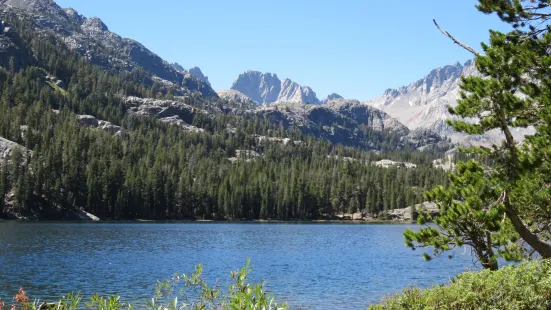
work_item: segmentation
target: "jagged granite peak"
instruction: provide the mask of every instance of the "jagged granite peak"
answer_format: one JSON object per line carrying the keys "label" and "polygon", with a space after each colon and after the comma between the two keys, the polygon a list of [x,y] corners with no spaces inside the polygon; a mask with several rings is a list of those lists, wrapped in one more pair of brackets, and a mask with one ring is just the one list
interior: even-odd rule
{"label": "jagged granite peak", "polygon": [[179,63],[175,62],[170,64],[171,67],[178,72],[182,73],[183,74],[188,74],[196,78],[210,86],[211,86],[208,76],[205,76],[200,68],[196,66],[191,68],[187,70],[181,65]]}
{"label": "jagged granite peak", "polygon": [[0,4],[5,4],[11,7],[19,9],[29,13],[37,14],[35,19],[36,23],[42,26],[53,30],[58,33],[62,33],[66,35],[75,30],[78,25],[76,21],[71,18],[67,13],[52,0],[5,0],[4,2],[0,1]]}
{"label": "jagged granite peak", "polygon": [[232,90],[236,90],[250,98],[255,102],[260,105],[272,103],[277,101],[281,88],[281,82],[277,76],[270,73],[262,73],[258,71],[253,71],[249,70],[239,75],[239,76],[234,82],[231,88]]}
{"label": "jagged granite peak", "polygon": [[11,6],[26,10],[33,11],[37,11],[41,10],[44,11],[49,10],[58,5],[52,0],[6,0],[2,2]]}
{"label": "jagged granite peak", "polygon": [[65,8],[64,10],[68,17],[78,24],[82,25],[86,19],[83,15],[79,14],[77,11],[72,8]]}
{"label": "jagged granite peak", "polygon": [[191,75],[197,78],[206,83],[210,86],[211,85],[209,80],[208,77],[209,76],[205,76],[199,67],[195,66],[196,67],[193,67],[188,70]]}
{"label": "jagged granite peak", "polygon": [[285,79],[282,83],[281,87],[281,91],[278,97],[277,102],[302,103],[319,104],[320,102],[315,93],[310,87],[306,86],[302,86],[295,82],[289,79]]}
{"label": "jagged granite peak", "polygon": [[289,79],[280,80],[276,74],[258,72],[249,70],[239,75],[230,89],[238,91],[249,97],[255,102],[260,105],[270,104],[278,102],[301,103],[309,103],[316,104],[321,103],[314,92],[309,86],[302,86],[295,82]]}
{"label": "jagged granite peak", "polygon": [[452,118],[448,111],[448,106],[456,106],[460,91],[459,84],[461,76],[478,74],[472,59],[463,64],[458,63],[438,68],[433,70],[423,78],[414,82],[407,86],[386,90],[383,95],[367,103],[368,104],[384,111],[404,124],[411,130],[418,129],[429,129],[442,135],[446,136],[454,134],[452,130],[447,125],[445,121]]}
{"label": "jagged granite peak", "polygon": [[183,66],[176,62],[174,63],[172,63],[171,66],[177,71],[182,72],[180,73],[185,73],[186,70],[185,69]]}
{"label": "jagged granite peak", "polygon": [[139,67],[151,75],[147,83],[152,84],[154,80],[160,81],[164,86],[171,88],[174,93],[181,95],[186,95],[193,92],[199,92],[206,97],[217,97],[216,93],[209,84],[190,74],[179,72],[170,64],[135,40],[124,38],[113,32],[98,18],[86,18],[73,9],[62,9],[53,0],[6,0],[0,3],[0,17],[6,16],[23,16],[33,22],[33,26],[36,31],[52,31],[69,48],[75,51],[92,63],[106,68],[118,71],[122,70],[130,72]]}
{"label": "jagged granite peak", "polygon": [[92,17],[92,18],[85,19],[83,23],[82,24],[82,29],[86,31],[93,32],[105,32],[109,31],[108,27],[102,22],[102,20],[96,17]]}
{"label": "jagged granite peak", "polygon": [[344,99],[342,96],[336,93],[330,93],[326,98],[321,101],[322,104],[326,104],[331,101],[335,100]]}
{"label": "jagged granite peak", "polygon": [[[502,131],[494,130],[481,135],[469,135],[457,132],[447,125],[447,121],[457,118],[449,113],[448,107],[455,107],[459,98],[461,76],[481,75],[476,69],[473,59],[462,64],[458,63],[433,70],[423,78],[407,86],[386,90],[383,95],[367,103],[384,111],[404,124],[411,130],[426,130],[436,133],[441,136],[450,138],[455,143],[459,143],[463,145],[489,145],[500,142],[503,138]],[[515,139],[522,140],[525,135],[533,134],[533,128],[515,128],[513,132]],[[466,120],[476,122],[476,119]]]}

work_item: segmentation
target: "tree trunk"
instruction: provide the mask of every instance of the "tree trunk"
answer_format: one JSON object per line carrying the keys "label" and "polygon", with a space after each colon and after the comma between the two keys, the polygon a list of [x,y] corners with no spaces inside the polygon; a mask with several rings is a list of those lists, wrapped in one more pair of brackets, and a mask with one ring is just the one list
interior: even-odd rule
{"label": "tree trunk", "polygon": [[520,218],[515,210],[514,211],[507,196],[505,199],[505,212],[507,216],[511,221],[512,225],[522,238],[537,252],[544,258],[551,258],[551,245],[543,241],[525,225]]}
{"label": "tree trunk", "polygon": [[[515,209],[512,206],[506,191],[503,203],[504,201],[505,209],[505,213],[511,221],[513,226],[518,233],[530,246],[544,258],[551,258],[551,245],[543,241],[525,225]],[[514,182],[517,177],[518,157],[515,141],[507,123],[506,115],[502,106],[499,111],[499,116],[501,119],[501,128],[505,136],[507,149],[509,149],[511,165],[509,173],[509,181]]]}

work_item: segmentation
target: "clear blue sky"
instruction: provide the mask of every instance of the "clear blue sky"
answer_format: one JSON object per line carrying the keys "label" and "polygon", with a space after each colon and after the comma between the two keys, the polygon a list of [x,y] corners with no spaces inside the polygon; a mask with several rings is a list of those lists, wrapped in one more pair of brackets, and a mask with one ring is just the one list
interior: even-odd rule
{"label": "clear blue sky", "polygon": [[143,0],[56,0],[61,7],[72,7],[87,17],[99,16],[109,28],[122,36],[137,40],[169,62],[178,62],[186,68],[198,65],[209,78],[216,90],[228,89],[239,74],[249,69],[275,73],[281,78],[290,78],[303,85],[311,86],[321,98],[332,92],[336,92],[347,98],[367,100],[379,95],[386,89],[406,85],[422,77],[435,67],[467,61],[472,55],[455,45],[434,27],[431,19],[436,18],[440,25],[461,40],[480,50],[480,41],[487,41],[488,29],[504,27],[496,17],[483,15],[474,8],[475,0],[452,1],[448,0],[396,1],[352,0],[180,0],[147,1]]}

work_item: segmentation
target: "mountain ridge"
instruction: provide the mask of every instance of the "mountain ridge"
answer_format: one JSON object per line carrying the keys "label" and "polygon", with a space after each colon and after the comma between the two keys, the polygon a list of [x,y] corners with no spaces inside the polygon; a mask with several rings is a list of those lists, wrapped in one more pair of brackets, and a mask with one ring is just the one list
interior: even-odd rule
{"label": "mountain ridge", "polygon": [[278,78],[277,74],[267,73],[263,73],[259,71],[248,70],[238,76],[232,85],[231,90],[238,91],[248,97],[259,105],[271,104],[279,102],[298,103],[302,104],[304,103],[319,104],[321,103],[316,94],[309,86],[303,86],[294,81],[287,78],[282,80]]}
{"label": "mountain ridge", "polygon": [[123,37],[109,30],[108,26],[99,18],[95,17],[88,18],[80,14],[73,8],[62,8],[53,0],[6,0],[0,3],[0,9],[3,14],[26,15],[33,23],[33,27],[37,30],[50,32],[57,36],[72,50],[89,59],[92,63],[111,70],[132,72],[138,69],[142,69],[150,74],[160,82],[178,92],[182,94],[198,91],[203,95],[209,97],[217,97],[216,93],[207,81],[201,77],[196,77],[188,72],[180,72],[172,67],[169,63],[137,41]]}

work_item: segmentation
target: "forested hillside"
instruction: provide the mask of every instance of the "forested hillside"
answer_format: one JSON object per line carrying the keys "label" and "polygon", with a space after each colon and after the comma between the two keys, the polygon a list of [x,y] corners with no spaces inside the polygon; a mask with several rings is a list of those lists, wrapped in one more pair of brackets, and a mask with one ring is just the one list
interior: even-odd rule
{"label": "forested hillside", "polygon": [[[121,70],[99,66],[70,48],[51,31],[38,31],[32,19],[3,10],[1,39],[14,47],[0,51],[0,132],[3,160],[0,166],[0,217],[64,218],[73,210],[84,210],[105,219],[321,219],[343,213],[366,212],[376,215],[387,209],[402,208],[421,202],[423,191],[446,182],[446,172],[432,167],[432,161],[443,156],[444,149],[435,148],[422,152],[416,150],[419,146],[395,132],[365,126],[350,133],[355,139],[343,146],[329,134],[320,135],[319,131],[330,132],[359,124],[341,119],[336,123],[325,113],[317,130],[286,118],[285,110],[278,114],[254,111],[248,106],[191,91],[182,97],[181,87],[168,86],[143,68]],[[152,113],[158,106],[140,106],[135,112],[128,104],[128,97],[168,99],[169,108],[180,111],[170,116]],[[83,123],[81,115],[88,115],[121,127],[116,133]],[[403,166],[380,167],[373,163],[384,158],[417,164],[416,169]],[[189,108],[188,119],[182,120],[180,112],[184,106]]]}

